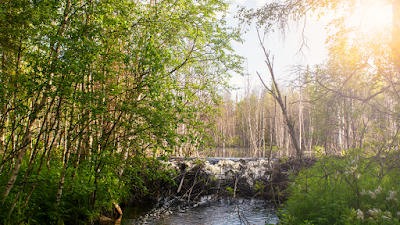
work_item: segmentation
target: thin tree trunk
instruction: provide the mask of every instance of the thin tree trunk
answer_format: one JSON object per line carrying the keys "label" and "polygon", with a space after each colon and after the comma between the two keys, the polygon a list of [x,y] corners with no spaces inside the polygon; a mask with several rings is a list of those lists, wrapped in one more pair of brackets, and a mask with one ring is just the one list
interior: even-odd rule
{"label": "thin tree trunk", "polygon": [[288,115],[288,113],[283,101],[282,98],[279,88],[275,79],[275,75],[274,75],[272,63],[270,62],[269,55],[265,49],[263,45],[262,47],[263,47],[266,58],[266,63],[269,69],[270,74],[272,79],[272,83],[275,89],[275,91],[273,91],[269,88],[265,84],[261,78],[260,74],[257,72],[264,86],[277,101],[281,108],[283,116],[289,131],[291,138],[296,150],[296,154],[302,166],[304,165],[304,159],[303,161],[301,146],[299,146],[299,142],[298,142],[294,126],[294,124]]}
{"label": "thin tree trunk", "polygon": [[264,115],[265,110],[264,106],[265,100],[265,95],[263,92],[262,105],[262,133],[263,149],[263,158],[265,158],[265,113]]}
{"label": "thin tree trunk", "polygon": [[300,73],[299,76],[299,146],[302,147],[302,125],[303,121],[302,116],[302,92],[301,88]]}

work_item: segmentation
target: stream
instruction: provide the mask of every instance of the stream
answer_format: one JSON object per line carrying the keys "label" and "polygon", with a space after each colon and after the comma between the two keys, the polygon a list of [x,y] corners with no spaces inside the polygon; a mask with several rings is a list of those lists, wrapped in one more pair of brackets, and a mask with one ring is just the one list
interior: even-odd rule
{"label": "stream", "polygon": [[152,224],[156,225],[179,224],[188,224],[192,225],[201,224],[211,224],[215,225],[230,224],[234,225],[239,224],[277,224],[279,220],[271,203],[263,200],[238,198],[234,200],[227,198],[222,198],[214,200],[212,196],[205,196],[198,202],[189,207],[176,200],[163,200],[156,203],[151,203],[145,202],[123,208],[124,214],[120,225],[141,224]]}

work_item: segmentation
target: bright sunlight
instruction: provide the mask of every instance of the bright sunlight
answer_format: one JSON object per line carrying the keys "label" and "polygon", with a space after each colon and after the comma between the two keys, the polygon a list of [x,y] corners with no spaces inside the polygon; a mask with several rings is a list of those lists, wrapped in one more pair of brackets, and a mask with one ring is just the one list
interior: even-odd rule
{"label": "bright sunlight", "polygon": [[[384,5],[377,3],[366,6],[362,6],[358,12],[357,11],[355,15],[360,24],[358,24],[362,27],[366,27],[367,29],[372,28],[378,28],[382,26],[389,25],[392,21],[392,7],[389,5]],[[358,20],[358,16],[360,17],[360,21]]]}

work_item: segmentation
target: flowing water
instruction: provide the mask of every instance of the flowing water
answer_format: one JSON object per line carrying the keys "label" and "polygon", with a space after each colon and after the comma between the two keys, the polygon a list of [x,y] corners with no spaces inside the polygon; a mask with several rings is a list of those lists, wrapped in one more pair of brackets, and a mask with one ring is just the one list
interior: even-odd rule
{"label": "flowing water", "polygon": [[[188,196],[183,201],[181,196],[161,199],[154,203],[146,201],[136,203],[123,209],[124,214],[121,221],[115,224],[121,225],[140,224],[166,225],[170,224],[209,225],[261,224],[277,224],[279,220],[271,203],[267,201],[252,199],[236,198],[232,201],[232,197],[220,198],[216,198],[214,194],[200,197],[200,201],[190,202],[190,206],[186,203]],[[255,182],[268,182],[270,175],[269,171],[274,166],[276,160],[272,160],[248,158],[206,158],[201,169],[203,173],[213,178],[212,181],[220,181],[220,184],[232,180],[238,179],[238,188],[246,187],[248,189],[253,188]],[[167,163],[172,169],[181,170],[181,174],[190,173],[199,164],[191,158],[173,158]],[[192,192],[192,199],[198,199],[197,196],[201,195],[202,191],[197,190]],[[191,176],[197,176],[197,172]],[[184,176],[181,179],[183,182]]]}
{"label": "flowing water", "polygon": [[239,198],[233,201],[229,199],[223,199],[213,200],[211,196],[205,196],[202,200],[189,207],[179,203],[179,201],[173,200],[166,201],[155,204],[136,204],[136,206],[129,206],[124,208],[124,215],[121,222],[122,225],[135,224],[152,224],[156,225],[179,224],[188,224],[192,225],[209,224],[215,225],[232,224],[232,225],[239,224],[277,224],[279,220],[271,203],[265,201],[253,199],[247,199]]}

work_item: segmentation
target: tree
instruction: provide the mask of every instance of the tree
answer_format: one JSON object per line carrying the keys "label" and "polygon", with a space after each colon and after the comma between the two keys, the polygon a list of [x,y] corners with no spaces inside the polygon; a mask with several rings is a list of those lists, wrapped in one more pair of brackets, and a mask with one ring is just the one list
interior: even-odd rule
{"label": "tree", "polygon": [[[157,172],[136,169],[147,165],[159,168],[146,157],[158,154],[168,154],[186,143],[198,146],[212,124],[211,120],[200,119],[213,116],[216,112],[212,105],[219,102],[219,88],[225,87],[230,70],[240,70],[242,59],[231,52],[230,40],[240,41],[239,32],[226,26],[224,19],[216,19],[216,12],[226,12],[228,6],[225,2],[205,1],[182,2],[172,1],[152,2],[118,0],[112,1],[82,1],[60,0],[56,1],[2,1],[0,8],[0,95],[0,173],[1,209],[0,223],[17,223],[37,221],[61,221],[70,217],[70,223],[77,224],[79,219],[89,220],[92,216],[120,201],[129,187],[140,193],[145,193],[145,176],[162,176]],[[64,213],[65,209],[72,209],[70,216]],[[185,133],[177,128],[184,126]]]}
{"label": "tree", "polygon": [[[338,16],[333,19],[329,25],[337,27],[336,31],[327,40],[329,51],[329,62],[325,65],[330,69],[325,70],[320,67],[312,71],[304,71],[304,73],[312,74],[313,81],[322,87],[326,91],[334,93],[334,95],[359,101],[381,111],[389,114],[394,118],[399,118],[394,111],[383,107],[378,102],[381,94],[392,96],[393,100],[399,98],[396,94],[399,87],[397,82],[398,72],[398,40],[400,7],[399,1],[371,1],[367,0],[351,1],[337,1],[333,0],[317,1],[289,0],[285,1],[275,1],[257,9],[248,9],[242,8],[238,13],[243,23],[250,23],[255,20],[258,27],[263,27],[266,33],[278,30],[284,34],[291,22],[303,20],[303,32],[306,25],[306,19],[308,15],[315,14],[319,17],[324,16],[327,10],[335,11]],[[352,15],[372,4],[383,6],[391,6],[393,15],[391,24],[381,24],[379,28],[375,27],[369,27],[363,23],[358,27],[345,22]],[[363,86],[365,91],[361,92],[349,91],[353,84],[359,88]],[[303,42],[302,46],[306,45],[306,38],[303,33]],[[335,87],[330,85],[332,81],[338,81]]]}
{"label": "tree", "polygon": [[290,136],[293,142],[296,152],[296,154],[302,165],[304,164],[303,155],[301,147],[301,141],[299,144],[296,134],[293,121],[292,121],[291,117],[289,117],[287,110],[286,101],[284,102],[283,98],[279,89],[279,87],[276,81],[276,80],[273,68],[273,64],[270,60],[269,51],[268,53],[264,47],[264,46],[260,40],[262,48],[263,48],[265,55],[266,59],[266,63],[272,80],[273,89],[268,87],[264,82],[261,77],[261,75],[257,72],[258,75],[264,86],[273,97],[278,103],[282,111],[283,116],[286,124],[288,128]]}
{"label": "tree", "polygon": [[[393,198],[392,194],[387,198],[382,196],[381,200],[376,199],[377,195],[383,193],[394,193],[398,185],[399,157],[399,93],[400,25],[400,1],[396,0],[391,1],[381,0],[376,1],[362,0],[348,1],[326,0],[319,1],[297,0],[271,2],[258,9],[247,10],[243,8],[239,14],[245,23],[256,20],[257,26],[264,27],[267,33],[276,30],[284,32],[292,21],[302,21],[305,28],[307,15],[314,13],[320,16],[331,10],[338,14],[330,23],[334,31],[326,41],[329,52],[327,61],[312,68],[300,68],[296,71],[302,74],[308,97],[308,105],[313,124],[312,135],[317,150],[324,149],[326,154],[339,154],[343,157],[320,157],[318,162],[313,168],[300,173],[292,187],[289,199],[283,218],[284,224],[322,223],[331,223],[338,218],[337,223],[367,223],[364,216],[376,223],[398,223],[398,215],[391,217],[386,221],[373,218],[371,211],[390,211],[394,204],[396,213],[398,204],[390,202]],[[356,23],[347,23],[351,16],[374,4],[389,6],[392,11],[392,19],[390,23],[372,27],[367,26],[363,18]],[[363,197],[366,189],[372,195]],[[357,221],[353,216],[357,209]],[[303,47],[306,40],[303,35]],[[391,216],[393,212],[384,212]],[[333,204],[335,207],[327,211]],[[337,205],[343,207],[338,210]]]}

